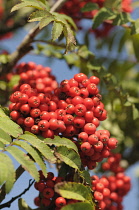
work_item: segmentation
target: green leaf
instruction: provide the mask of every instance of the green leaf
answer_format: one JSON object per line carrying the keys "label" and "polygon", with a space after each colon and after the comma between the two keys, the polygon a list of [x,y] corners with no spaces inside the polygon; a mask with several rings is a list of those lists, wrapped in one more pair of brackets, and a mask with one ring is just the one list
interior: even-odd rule
{"label": "green leaf", "polygon": [[24,140],[28,142],[41,153],[44,157],[45,158],[50,162],[54,162],[53,163],[57,160],[56,159],[54,155],[52,152],[52,150],[45,144],[46,143],[37,138],[38,137],[32,134],[33,133],[26,132],[26,133],[19,137],[19,138]]}
{"label": "green leaf", "polygon": [[[0,106],[0,117],[1,115],[6,114],[3,116],[8,116],[8,118],[10,113],[9,108]],[[3,111],[3,114],[2,113]]]}
{"label": "green leaf", "polygon": [[23,133],[23,132],[20,126],[11,120],[10,119],[9,117],[5,115],[5,117],[0,116],[0,129],[1,129],[7,133],[8,134],[16,138],[17,137]]}
{"label": "green leaf", "polygon": [[65,163],[73,168],[78,169],[78,171],[81,166],[81,162],[80,157],[74,150],[70,149],[68,149],[68,148],[64,146],[59,146],[61,147],[58,147],[55,153],[55,154],[61,161],[65,162]]}
{"label": "green leaf", "polygon": [[91,186],[91,181],[89,172],[85,170],[81,171],[79,171],[80,177],[82,177],[83,181]]}
{"label": "green leaf", "polygon": [[83,58],[89,58],[87,57],[91,55],[92,56],[94,56],[92,52],[88,50],[87,46],[85,45],[84,45],[80,47],[78,51],[78,55]]}
{"label": "green leaf", "polygon": [[18,201],[18,206],[19,210],[32,210],[28,205],[24,199],[23,198],[19,198]]}
{"label": "green leaf", "polygon": [[50,12],[49,15],[45,16],[47,17],[42,18],[39,24],[39,28],[41,29],[46,26],[50,23],[55,20],[54,16],[53,15],[52,16]]}
{"label": "green leaf", "polygon": [[97,28],[102,22],[103,24],[103,21],[108,20],[114,19],[116,15],[115,14],[111,9],[103,7],[104,8],[101,8],[97,14],[95,16],[93,20],[94,21],[93,25],[93,29]]}
{"label": "green leaf", "polygon": [[58,17],[59,15],[67,21],[70,25],[72,27],[76,30],[78,30],[78,29],[72,18],[64,14],[59,14],[58,12]]}
{"label": "green leaf", "polygon": [[74,143],[70,140],[66,138],[62,137],[62,138],[58,136],[55,136],[54,139],[52,139],[48,138],[44,139],[44,142],[49,145],[62,146],[64,146],[68,148],[68,149],[72,149],[76,151],[78,154],[78,149],[75,144],[76,143]]}
{"label": "green leaf", "polygon": [[62,182],[55,185],[55,191],[59,194],[65,198],[69,199],[73,199],[77,200],[84,201],[92,202],[92,196],[90,188],[87,188],[89,187],[82,185],[84,184],[73,182]]}
{"label": "green leaf", "polygon": [[[6,180],[7,180],[8,174],[8,169],[7,164],[6,164],[2,161],[1,156],[2,153],[0,153],[0,161],[1,159],[0,164],[0,185],[3,185]],[[3,158],[3,157],[2,156],[2,158]]]}
{"label": "green leaf", "polygon": [[2,153],[0,153],[0,185],[2,184],[3,180],[7,182],[4,184],[6,184],[5,188],[6,186],[6,193],[9,193],[11,190],[14,184],[15,180],[15,172],[14,167],[12,161],[6,154]]}
{"label": "green leaf", "polygon": [[83,202],[79,202],[71,204],[70,204],[63,207],[62,208],[61,210],[86,210],[84,209],[89,210],[95,210],[95,209],[94,205],[89,204],[91,203]]}
{"label": "green leaf", "polygon": [[28,22],[40,21],[40,20],[48,14],[48,12],[44,10],[42,11],[39,10],[34,12],[29,16]]}
{"label": "green leaf", "polygon": [[131,36],[131,38],[133,45],[134,52],[137,59],[138,61],[139,59],[139,52],[138,48],[139,42],[139,34],[135,34]]}
{"label": "green leaf", "polygon": [[28,142],[22,141],[17,140],[13,142],[13,145],[15,145],[19,146],[25,150],[34,160],[39,166],[43,172],[44,176],[48,175],[47,174],[47,169],[45,164],[42,158],[38,153],[37,150],[35,150],[32,146],[27,143]]}
{"label": "green leaf", "polygon": [[9,56],[4,54],[1,54],[0,57],[0,63],[6,64],[9,60]]}
{"label": "green leaf", "polygon": [[137,108],[136,108],[134,104],[132,106],[133,120],[135,120],[139,118],[139,112]]}
{"label": "green leaf", "polygon": [[100,72],[100,70],[104,69],[103,68],[103,67],[101,63],[102,62],[96,61],[98,60],[94,59],[87,62],[87,68],[90,70],[94,70]]}
{"label": "green leaf", "polygon": [[71,51],[75,49],[76,41],[74,35],[73,37],[73,32],[69,26],[67,24],[65,27],[64,25],[64,29],[63,27],[64,31],[63,29],[64,35],[66,39],[66,49],[65,53],[68,53],[66,52]]}
{"label": "green leaf", "polygon": [[53,23],[52,32],[52,41],[54,41],[59,38],[59,37],[61,34],[63,30],[63,24],[59,22],[54,21],[56,22]]}
{"label": "green leaf", "polygon": [[94,10],[98,10],[99,8],[98,4],[90,2],[88,3],[86,3],[82,9],[81,7],[81,12],[88,12]]}
{"label": "green leaf", "polygon": [[15,159],[15,160],[19,162],[26,171],[37,181],[39,181],[39,174],[34,162],[31,160],[27,154],[18,148],[13,146],[8,146],[5,150],[11,154]]}
{"label": "green leaf", "polygon": [[48,9],[48,4],[43,4],[41,1],[37,0],[22,0],[22,2],[18,4],[17,4],[14,6],[13,7],[11,10],[11,12],[21,9],[24,7],[31,7],[41,10]]}
{"label": "green leaf", "polygon": [[4,110],[2,109],[4,109],[1,105],[0,107],[0,117],[6,117],[7,116]]}
{"label": "green leaf", "polygon": [[131,35],[136,34],[138,34],[139,32],[139,19],[135,20],[137,21],[132,22],[131,31]]}
{"label": "green leaf", "polygon": [[16,86],[18,84],[20,79],[20,75],[13,75],[8,84],[9,89],[10,88],[13,88],[15,84]]}
{"label": "green leaf", "polygon": [[131,21],[130,15],[129,14],[125,12],[120,12],[122,13],[118,13],[115,18],[113,22],[114,25],[122,25],[127,23]]}
{"label": "green leaf", "polygon": [[7,144],[11,143],[12,139],[11,138],[6,132],[1,129],[0,130],[0,142],[4,143],[2,144]]}
{"label": "green leaf", "polygon": [[0,150],[3,150],[5,146],[1,141],[0,144]]}
{"label": "green leaf", "polygon": [[109,0],[105,0],[104,5],[105,7],[117,10],[119,11],[121,8],[121,0],[111,0],[113,1]]}

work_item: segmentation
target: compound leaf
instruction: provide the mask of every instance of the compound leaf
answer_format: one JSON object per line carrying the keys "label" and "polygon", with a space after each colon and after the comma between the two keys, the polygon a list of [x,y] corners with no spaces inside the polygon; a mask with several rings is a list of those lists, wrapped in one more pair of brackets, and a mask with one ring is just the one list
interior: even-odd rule
{"label": "compound leaf", "polygon": [[52,150],[45,144],[46,143],[42,141],[34,135],[28,132],[27,132],[21,136],[20,135],[20,139],[22,139],[28,142],[41,153],[44,157],[45,158],[50,162],[55,162],[56,160],[56,159],[54,155],[52,152]]}
{"label": "compound leaf", "polygon": [[0,130],[0,142],[2,142],[4,144],[9,144],[12,140],[10,136],[4,131],[1,129]]}
{"label": "compound leaf", "polygon": [[11,154],[15,159],[15,160],[19,162],[26,171],[37,181],[39,181],[39,174],[34,162],[35,161],[32,161],[28,155],[20,149],[14,146],[10,146],[5,149],[5,150]]}
{"label": "compound leaf", "polygon": [[7,133],[8,134],[16,138],[17,137],[23,133],[23,132],[20,126],[14,122],[7,116],[5,115],[6,116],[1,117],[3,116],[0,116],[0,129],[1,129]]}
{"label": "compound leaf", "polygon": [[48,175],[47,174],[47,171],[46,166],[42,158],[38,153],[38,151],[31,146],[31,145],[24,141],[21,141],[17,140],[13,142],[13,145],[15,145],[19,146],[25,150],[34,160],[39,166],[43,172],[44,176]]}
{"label": "compound leaf", "polygon": [[14,167],[12,161],[8,156],[9,155],[3,154],[5,153],[0,153],[0,185],[4,183],[5,181],[6,193],[9,193],[11,190],[14,184],[15,180],[15,172]]}

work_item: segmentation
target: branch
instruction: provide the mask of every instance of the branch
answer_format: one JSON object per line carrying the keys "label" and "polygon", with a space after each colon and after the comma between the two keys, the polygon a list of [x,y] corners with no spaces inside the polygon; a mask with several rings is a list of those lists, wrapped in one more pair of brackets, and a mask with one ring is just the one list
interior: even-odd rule
{"label": "branch", "polygon": [[[25,37],[18,47],[17,48],[13,53],[9,55],[9,62],[5,64],[3,64],[0,70],[0,77],[3,74],[5,74],[11,71],[12,69],[20,59],[32,50],[34,48],[31,45],[33,41],[35,36],[41,31],[39,28],[39,24],[37,24],[34,28],[30,30],[30,31]],[[67,0],[58,0],[52,7],[50,10],[50,12],[53,12],[59,10],[62,6]]]}
{"label": "branch", "polygon": [[[22,175],[25,170],[24,169],[21,165],[16,169],[16,180]],[[5,188],[5,184],[1,187],[0,196],[0,203],[4,200],[6,195]]]}
{"label": "branch", "polygon": [[17,199],[19,198],[28,191],[35,181],[36,180],[31,181],[33,180],[29,180],[29,185],[23,192],[16,196],[12,198],[7,202],[5,203],[0,205],[0,209],[2,209],[8,207],[9,208],[11,206],[12,202],[13,202]]}

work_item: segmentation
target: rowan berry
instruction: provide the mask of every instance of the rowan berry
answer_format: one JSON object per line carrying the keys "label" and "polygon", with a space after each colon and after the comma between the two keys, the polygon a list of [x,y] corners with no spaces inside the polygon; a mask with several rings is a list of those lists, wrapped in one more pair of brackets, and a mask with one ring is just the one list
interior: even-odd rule
{"label": "rowan berry", "polygon": [[35,108],[39,107],[40,103],[40,99],[36,96],[31,96],[28,100],[28,102],[29,106]]}
{"label": "rowan berry", "polygon": [[53,197],[54,195],[54,190],[52,188],[48,187],[46,187],[42,192],[43,196],[48,199]]}
{"label": "rowan berry", "polygon": [[55,205],[60,208],[63,206],[65,206],[67,202],[66,203],[66,199],[62,197],[58,197],[55,201]]}

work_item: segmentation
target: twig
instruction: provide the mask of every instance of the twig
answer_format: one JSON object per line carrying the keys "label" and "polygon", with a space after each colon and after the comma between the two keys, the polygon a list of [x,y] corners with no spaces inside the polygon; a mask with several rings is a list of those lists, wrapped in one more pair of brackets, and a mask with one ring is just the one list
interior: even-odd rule
{"label": "twig", "polygon": [[9,208],[11,206],[12,202],[13,202],[17,199],[19,198],[28,191],[35,181],[36,180],[31,181],[33,180],[29,180],[29,185],[26,189],[25,188],[23,192],[16,196],[12,198],[7,202],[3,204],[0,205],[0,209],[2,209],[8,207]]}
{"label": "twig", "polygon": [[[5,74],[11,71],[11,70],[19,60],[33,49],[33,47],[31,45],[33,41],[35,36],[41,31],[39,27],[39,24],[37,24],[34,28],[30,30],[30,31],[25,37],[23,40],[17,48],[13,53],[9,55],[9,62],[5,64],[3,64],[0,70],[0,77],[3,74]],[[58,0],[52,7],[50,10],[50,12],[53,12],[59,10],[62,6],[67,0]]]}

